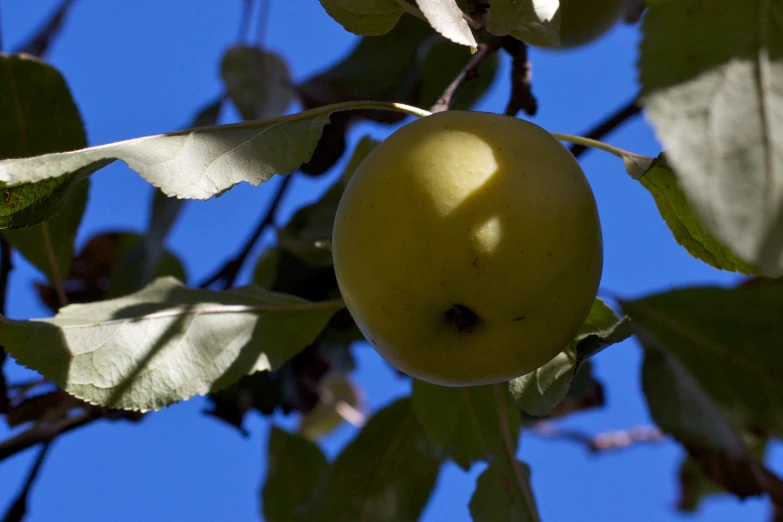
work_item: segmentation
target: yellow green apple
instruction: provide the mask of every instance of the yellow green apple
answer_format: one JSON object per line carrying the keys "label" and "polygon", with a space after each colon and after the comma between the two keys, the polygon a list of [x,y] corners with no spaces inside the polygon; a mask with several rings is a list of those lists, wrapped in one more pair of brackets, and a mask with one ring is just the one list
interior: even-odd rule
{"label": "yellow green apple", "polygon": [[370,153],[354,173],[339,204],[334,225],[332,245],[336,275],[345,303],[363,334],[380,355],[399,370],[424,381],[449,386],[477,385],[503,381],[529,372],[545,364],[567,346],[585,320],[596,295],[602,271],[602,236],[594,195],[581,168],[569,151],[547,131],[528,121],[491,113],[448,111],[418,119],[398,129]]}

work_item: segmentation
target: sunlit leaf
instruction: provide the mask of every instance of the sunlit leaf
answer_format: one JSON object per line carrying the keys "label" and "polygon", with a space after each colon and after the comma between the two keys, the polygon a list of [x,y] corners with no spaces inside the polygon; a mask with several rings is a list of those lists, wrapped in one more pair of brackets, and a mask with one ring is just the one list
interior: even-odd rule
{"label": "sunlit leaf", "polygon": [[476,48],[477,44],[470,27],[464,17],[464,14],[457,4],[456,0],[417,0],[417,4],[432,27],[443,36],[452,42],[473,48]]}
{"label": "sunlit leaf", "polygon": [[510,35],[524,42],[541,47],[553,47],[559,45],[560,41],[559,33],[560,25],[559,0],[492,0],[487,19],[487,29],[492,33],[499,36]]}
{"label": "sunlit leaf", "polygon": [[681,245],[693,256],[716,268],[747,274],[756,273],[755,269],[735,256],[731,251],[715,239],[711,233],[707,231],[694,213],[690,205],[681,190],[675,174],[671,169],[662,155],[654,161],[649,169],[640,179],[643,186],[651,193],[655,200],[660,213],[666,222],[676,241]]}
{"label": "sunlit leaf", "polygon": [[274,293],[252,286],[219,292],[185,288],[174,278],[161,278],[135,294],[107,301],[63,307],[55,318],[25,321],[0,318],[0,343],[22,364],[34,369],[72,395],[91,403],[138,410],[157,409],[182,399],[226,387],[244,375],[258,371],[275,369],[314,340],[334,313],[343,306],[339,301],[313,303],[294,296]]}
{"label": "sunlit leaf", "polygon": [[302,437],[272,426],[269,436],[267,465],[268,469],[261,495],[263,516],[266,522],[291,522],[297,519],[302,508],[306,505],[328,464],[325,457],[317,445]]}
{"label": "sunlit leaf", "polygon": [[643,29],[644,35],[639,63],[642,102],[690,203],[706,228],[739,257],[768,275],[783,275],[783,141],[779,138],[783,133],[783,92],[778,87],[783,81],[783,4],[765,0],[715,0],[709,3],[698,0],[682,0],[651,6],[644,17]]}
{"label": "sunlit leaf", "polygon": [[[164,135],[152,136],[69,152],[0,161],[0,182],[21,187],[6,189],[13,191],[29,188],[34,192],[41,187],[91,173],[117,159],[121,159],[168,196],[191,199],[207,199],[224,192],[242,181],[257,185],[265,181],[275,174],[289,174],[309,159],[332,112],[362,108],[391,110],[421,114],[420,110],[395,103],[357,102],[329,106],[269,120],[213,127],[201,127]],[[47,190],[38,201],[34,193],[25,195],[38,205],[56,189]],[[39,209],[34,217],[40,221],[50,216],[51,212]]]}

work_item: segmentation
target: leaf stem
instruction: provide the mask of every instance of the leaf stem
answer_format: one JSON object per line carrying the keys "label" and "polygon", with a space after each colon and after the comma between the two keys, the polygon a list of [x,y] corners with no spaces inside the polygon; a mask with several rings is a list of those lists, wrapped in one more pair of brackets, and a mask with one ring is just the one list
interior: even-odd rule
{"label": "leaf stem", "polygon": [[62,275],[60,272],[52,240],[51,230],[48,221],[44,221],[41,225],[41,229],[43,240],[48,262],[50,266],[52,279],[52,283],[56,290],[60,307],[65,307],[68,303],[68,299],[64,289],[64,285]]}
{"label": "leaf stem", "polygon": [[515,448],[516,444],[513,440],[507,414],[507,407],[504,387],[506,383],[498,383],[493,385],[493,390],[495,397],[496,406],[504,448],[514,473],[514,477],[515,483],[525,503],[525,508],[528,512],[530,521],[541,522],[533,506],[535,506],[535,501],[531,496],[528,488],[519,468]]}

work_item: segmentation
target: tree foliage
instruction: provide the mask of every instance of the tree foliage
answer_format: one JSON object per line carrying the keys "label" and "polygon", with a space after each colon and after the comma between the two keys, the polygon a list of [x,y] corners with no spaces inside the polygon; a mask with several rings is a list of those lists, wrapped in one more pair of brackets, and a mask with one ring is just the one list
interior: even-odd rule
{"label": "tree foliage", "polygon": [[[630,24],[633,7],[644,4],[638,53],[639,95],[631,110],[618,113],[585,137],[553,134],[574,144],[577,157],[586,145],[618,156],[640,190],[648,190],[674,240],[691,255],[716,269],[754,276],[735,287],[689,287],[611,303],[598,298],[578,335],[559,355],[535,371],[499,385],[447,388],[412,379],[411,395],[368,413],[350,376],[355,367],[351,348],[364,339],[342,304],[328,247],[336,210],[349,176],[378,142],[365,137],[350,151],[346,137],[361,120],[391,125],[441,109],[471,109],[495,83],[512,81],[507,114],[536,113],[527,47],[558,48],[561,6],[559,0],[321,0],[306,9],[323,9],[346,30],[359,36],[353,49],[332,66],[297,84],[284,55],[241,41],[226,51],[219,66],[225,92],[199,109],[189,129],[90,147],[66,78],[43,59],[73,1],[64,1],[49,23],[21,51],[0,55],[0,226],[2,230],[0,346],[19,363],[40,373],[46,381],[31,387],[10,388],[0,379],[0,409],[10,426],[32,426],[0,445],[0,460],[49,441],[98,418],[138,420],[142,414],[200,394],[208,397],[211,415],[240,429],[248,412],[302,414],[299,434],[272,427],[268,450],[269,471],[261,491],[261,512],[268,521],[369,520],[417,521],[447,461],[467,470],[484,465],[468,507],[474,521],[539,521],[529,467],[516,454],[520,436],[575,411],[603,406],[602,384],[592,375],[592,357],[634,336],[643,352],[642,388],[650,413],[659,429],[682,445],[687,455],[680,472],[681,511],[695,510],[703,496],[722,491],[738,496],[764,495],[783,513],[783,483],[764,463],[766,443],[783,437],[783,283],[783,74],[783,4],[778,0],[651,0],[627,3]],[[275,179],[278,193],[253,236],[228,263],[203,282],[189,282],[181,261],[166,249],[166,239],[186,200],[215,198],[241,182],[270,186]],[[90,176],[120,160],[157,189],[145,235],[114,229],[96,235],[77,253],[73,242],[89,201]],[[345,171],[317,201],[301,206],[288,222],[275,228],[275,243],[256,260],[248,257],[260,234],[275,224],[275,212],[292,175],[318,176],[330,170],[345,153],[350,155]],[[47,278],[34,289],[53,317],[11,320],[3,310],[13,248]],[[638,112],[642,107],[663,148],[655,159],[596,141]],[[318,439],[346,420],[362,429],[331,462],[319,450]],[[222,107],[233,103],[243,122],[216,125]],[[253,263],[253,284],[235,286],[239,271]],[[8,516],[22,520],[28,487]],[[511,78],[495,75],[501,58],[512,61]],[[288,112],[295,99],[304,110]],[[590,440],[594,452],[606,447]]]}

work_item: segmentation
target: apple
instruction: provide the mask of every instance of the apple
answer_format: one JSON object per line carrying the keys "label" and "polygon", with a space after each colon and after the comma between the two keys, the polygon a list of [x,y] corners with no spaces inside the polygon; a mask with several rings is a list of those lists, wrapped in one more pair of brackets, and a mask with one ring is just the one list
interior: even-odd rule
{"label": "apple", "polygon": [[595,40],[612,28],[621,16],[623,0],[560,0],[560,37],[561,41],[559,49],[567,49],[581,46]]}
{"label": "apple", "polygon": [[550,133],[533,123],[493,113],[447,111],[415,120],[394,132],[365,158],[348,183],[337,210],[332,239],[333,260],[338,283],[348,309],[363,334],[379,354],[400,371],[435,384],[454,386],[477,385],[505,381],[534,370],[552,359],[570,343],[587,316],[597,293],[603,262],[602,236],[594,195],[576,159]]}

